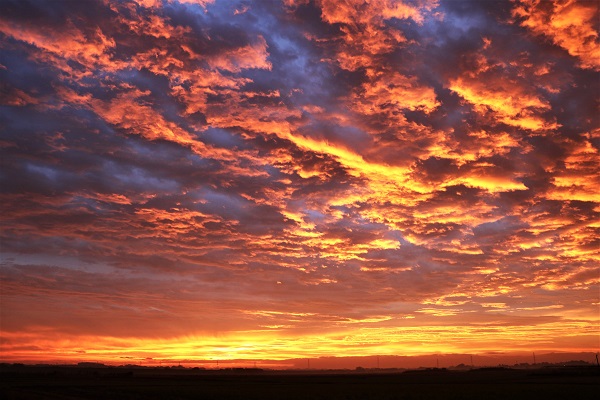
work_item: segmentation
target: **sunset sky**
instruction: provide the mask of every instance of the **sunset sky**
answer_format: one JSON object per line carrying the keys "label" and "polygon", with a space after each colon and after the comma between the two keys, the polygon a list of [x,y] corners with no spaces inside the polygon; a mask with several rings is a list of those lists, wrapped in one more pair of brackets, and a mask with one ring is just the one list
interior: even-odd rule
{"label": "sunset sky", "polygon": [[181,0],[91,1],[0,0],[1,361],[95,361],[111,363],[194,360],[275,360],[343,356],[565,352],[597,352],[600,347],[600,124],[598,116],[600,89],[599,1],[286,0],[280,1]]}

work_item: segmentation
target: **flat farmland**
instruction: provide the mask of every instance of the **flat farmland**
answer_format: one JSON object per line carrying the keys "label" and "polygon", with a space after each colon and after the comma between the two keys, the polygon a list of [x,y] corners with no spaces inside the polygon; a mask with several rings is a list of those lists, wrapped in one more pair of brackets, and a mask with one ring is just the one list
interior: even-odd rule
{"label": "flat farmland", "polygon": [[517,370],[513,369],[483,369],[464,371],[430,370],[406,371],[314,371],[210,370],[153,368],[89,368],[42,366],[3,366],[0,370],[0,398],[8,400],[32,400],[121,399],[125,400],[144,399],[292,399],[321,399],[326,400],[349,399],[500,399],[580,399],[595,398],[600,391],[600,368],[590,367]]}

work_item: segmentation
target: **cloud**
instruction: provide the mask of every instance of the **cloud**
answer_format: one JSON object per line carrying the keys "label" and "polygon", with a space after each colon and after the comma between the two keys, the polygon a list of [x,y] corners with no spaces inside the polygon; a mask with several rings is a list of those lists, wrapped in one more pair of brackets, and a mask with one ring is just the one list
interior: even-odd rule
{"label": "cloud", "polygon": [[593,21],[597,21],[599,11],[597,3],[582,1],[563,1],[552,3],[547,3],[536,0],[518,1],[512,13],[522,25],[538,35],[547,37],[555,44],[566,50],[571,56],[578,57],[583,68],[589,68],[597,70],[600,68],[600,48],[598,44],[598,33]]}
{"label": "cloud", "polygon": [[[11,339],[2,346],[16,357],[35,358],[42,350],[65,358],[77,356],[68,347],[103,357],[131,342],[129,355],[220,357],[295,357],[312,347],[316,355],[491,350],[501,345],[508,351],[541,344],[557,351],[573,348],[561,338],[567,331],[581,350],[594,346],[589,335],[597,324],[598,177],[596,38],[590,24],[596,12],[588,2],[490,4],[483,2],[312,1],[254,2],[150,0],[126,3],[103,1],[48,5],[40,1],[5,2],[0,18],[1,133],[2,275],[10,289],[2,293],[2,320]],[[532,345],[529,338],[543,330],[544,334]]]}

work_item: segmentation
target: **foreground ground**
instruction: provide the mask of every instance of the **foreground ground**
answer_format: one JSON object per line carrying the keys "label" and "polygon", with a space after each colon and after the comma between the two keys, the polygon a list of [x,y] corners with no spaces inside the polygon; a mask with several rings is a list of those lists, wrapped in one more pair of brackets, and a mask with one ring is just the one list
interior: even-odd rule
{"label": "foreground ground", "polygon": [[467,371],[428,370],[414,371],[315,371],[295,372],[248,370],[224,370],[216,371],[192,369],[81,368],[76,367],[2,365],[0,369],[0,398],[8,400],[32,400],[121,399],[125,400],[152,399],[322,399],[332,400],[343,399],[524,399],[593,399],[600,391],[600,367],[553,368],[520,370],[510,369],[483,369]]}

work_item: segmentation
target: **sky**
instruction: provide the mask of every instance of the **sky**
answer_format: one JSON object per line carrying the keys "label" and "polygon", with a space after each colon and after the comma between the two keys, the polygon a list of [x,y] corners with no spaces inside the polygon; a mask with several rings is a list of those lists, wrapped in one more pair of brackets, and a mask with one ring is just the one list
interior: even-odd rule
{"label": "sky", "polygon": [[327,357],[418,356],[430,354],[503,354],[541,352],[597,352],[600,348],[600,133],[598,106],[600,90],[599,2],[595,1],[291,0],[275,1],[199,0],[71,1],[1,0],[0,5],[1,290],[0,359],[6,361],[95,361],[108,363],[181,360],[277,360]]}

